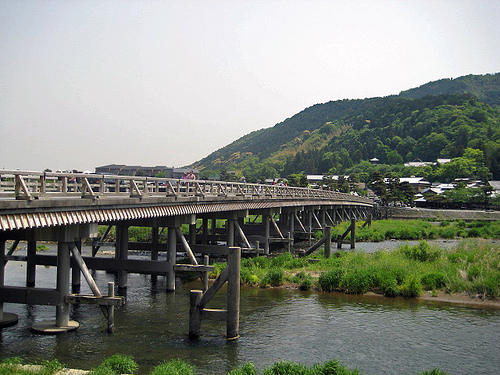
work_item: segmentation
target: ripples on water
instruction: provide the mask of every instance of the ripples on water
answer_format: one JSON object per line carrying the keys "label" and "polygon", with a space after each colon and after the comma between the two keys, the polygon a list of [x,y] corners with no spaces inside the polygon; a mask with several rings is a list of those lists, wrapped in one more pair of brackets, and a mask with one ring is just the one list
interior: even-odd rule
{"label": "ripples on water", "polygon": [[[162,361],[177,358],[183,359],[196,366],[200,374],[223,374],[251,360],[260,370],[282,359],[311,365],[335,359],[352,368],[358,368],[363,374],[414,374],[437,367],[452,374],[497,374],[500,367],[500,312],[496,310],[482,310],[451,305],[410,300],[253,288],[241,288],[240,338],[235,342],[225,342],[225,323],[203,321],[201,339],[193,341],[188,339],[189,289],[200,289],[200,283],[178,284],[177,293],[165,293],[165,279],[159,276],[156,284],[151,283],[150,277],[141,275],[129,275],[129,287],[126,295],[128,303],[117,310],[115,334],[106,333],[106,322],[98,307],[89,305],[73,306],[71,318],[80,322],[81,327],[74,332],[55,336],[47,336],[31,333],[30,326],[35,321],[55,318],[55,307],[5,304],[5,311],[19,314],[19,324],[1,330],[0,345],[2,357],[22,356],[30,360],[57,358],[67,366],[87,369],[97,366],[104,358],[117,353],[132,355],[140,365],[143,375]],[[8,262],[7,285],[22,285],[24,281],[25,263]],[[54,287],[55,268],[38,267],[38,286]],[[113,281],[115,276],[97,271],[95,278],[101,290],[107,290],[107,281]],[[209,307],[224,308],[225,295],[220,294]]]}

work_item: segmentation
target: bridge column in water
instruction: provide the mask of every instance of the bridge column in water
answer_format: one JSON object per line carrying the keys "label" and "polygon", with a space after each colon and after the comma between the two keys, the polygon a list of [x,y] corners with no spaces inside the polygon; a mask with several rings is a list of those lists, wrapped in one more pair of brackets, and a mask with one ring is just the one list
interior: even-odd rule
{"label": "bridge column in water", "polygon": [[85,225],[72,225],[68,226],[49,228],[39,233],[39,239],[47,239],[57,241],[57,264],[56,287],[58,299],[56,306],[56,320],[43,321],[33,324],[32,330],[39,332],[51,334],[59,333],[73,330],[79,327],[79,323],[69,320],[70,306],[66,299],[70,292],[71,256],[70,257],[71,247],[83,237],[90,237],[93,230],[97,231],[97,226],[92,227]]}
{"label": "bridge column in water", "polygon": [[168,248],[167,252],[168,272],[166,278],[166,287],[167,291],[175,291],[175,275],[174,266],[176,262],[176,244],[177,240],[176,233],[176,227],[171,224],[168,227],[168,235],[167,240]]}
{"label": "bridge column in water", "polygon": [[[128,225],[120,224],[116,226],[116,245],[115,258],[121,260],[128,260]],[[123,289],[127,288],[128,282],[128,275],[126,270],[120,269],[118,272],[118,288]]]}
{"label": "bridge column in water", "polygon": [[[18,322],[18,317],[16,314],[8,313],[4,312],[3,307],[3,301],[0,301],[0,327],[3,327],[15,324]],[[4,285],[5,279],[5,266],[6,262],[5,257],[5,241],[0,239],[0,289],[2,289]]]}

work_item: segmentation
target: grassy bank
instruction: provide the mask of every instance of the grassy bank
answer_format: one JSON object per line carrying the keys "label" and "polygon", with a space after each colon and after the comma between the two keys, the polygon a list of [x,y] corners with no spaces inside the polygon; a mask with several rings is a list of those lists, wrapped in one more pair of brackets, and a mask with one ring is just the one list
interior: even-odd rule
{"label": "grassy bank", "polygon": [[[442,238],[450,239],[453,238],[500,238],[500,221],[476,221],[466,222],[462,220],[433,222],[428,220],[380,220],[373,221],[371,226],[362,229],[363,221],[357,222],[356,241],[361,242],[376,242],[393,239],[400,240],[416,240]],[[129,241],[148,242],[152,240],[151,228],[130,226],[129,229]],[[339,234],[343,234],[349,225],[349,222],[344,222],[332,228],[332,235],[334,239]],[[107,237],[107,241],[116,241],[115,227],[112,227]],[[225,220],[216,220],[217,228],[223,228],[225,224]],[[99,226],[99,236],[103,235],[108,226]],[[185,233],[189,233],[189,225],[184,225],[180,229]],[[161,237],[159,242],[166,242],[165,238]],[[198,221],[197,226],[201,226],[201,220]],[[211,225],[211,221],[209,221],[209,230]]]}
{"label": "grassy bank", "polygon": [[[462,220],[433,222],[426,220],[378,220],[372,222],[372,226],[361,227],[365,223],[361,221],[357,223],[356,234],[356,241],[361,242],[376,242],[393,239],[398,240],[417,240],[443,238],[447,239],[460,238],[500,238],[500,221],[476,221],[466,222]],[[331,229],[333,238],[337,238],[338,234],[343,234],[350,224],[349,222],[344,222]]]}
{"label": "grassy bank", "polygon": [[[393,251],[382,250],[371,254],[358,252],[342,251],[336,252],[330,259],[325,259],[321,252],[305,258],[299,258],[289,253],[284,253],[272,258],[263,257],[242,259],[241,283],[263,287],[270,286],[281,286],[287,283],[293,283],[303,290],[316,289],[326,292],[332,291],[353,294],[361,294],[369,291],[382,294],[389,297],[401,296],[409,298],[418,297],[425,291],[430,291],[435,295],[443,291],[447,293],[467,293],[472,296],[484,299],[495,299],[500,296],[500,246],[484,239],[463,239],[454,249],[444,250],[423,240],[413,246],[406,244]],[[222,264],[216,264],[215,277],[226,265]]]}
{"label": "grassy bank", "polygon": [[[271,366],[266,368],[262,372],[258,371],[253,363],[249,362],[238,368],[232,370],[227,375],[342,375],[361,374],[358,370],[350,369],[343,365],[337,360],[331,360],[322,364],[319,363],[312,366],[307,366],[299,363],[284,361],[277,362]],[[0,362],[0,375],[51,375],[67,373],[71,373],[71,371],[65,371],[64,366],[56,360],[43,362],[41,365],[23,365],[22,361],[18,358],[12,358]],[[122,355],[115,355],[103,361],[98,367],[88,371],[88,375],[106,375],[135,374],[139,371],[139,366],[131,357]],[[193,375],[197,374],[196,368],[185,361],[177,360],[172,360],[161,363],[152,369],[149,373],[151,375]],[[447,373],[436,368],[429,371],[424,371],[419,375],[447,375]]]}

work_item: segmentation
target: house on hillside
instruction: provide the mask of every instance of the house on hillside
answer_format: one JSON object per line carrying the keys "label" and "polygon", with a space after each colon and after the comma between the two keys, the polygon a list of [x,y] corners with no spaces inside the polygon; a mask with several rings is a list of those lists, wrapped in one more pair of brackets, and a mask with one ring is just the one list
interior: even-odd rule
{"label": "house on hillside", "polygon": [[422,177],[407,177],[403,178],[400,178],[399,181],[401,183],[407,182],[413,188],[416,193],[420,193],[431,186],[431,183],[427,181]]}
{"label": "house on hillside", "polygon": [[500,195],[500,181],[488,181],[489,185],[493,188],[492,192],[491,197],[499,197]]}

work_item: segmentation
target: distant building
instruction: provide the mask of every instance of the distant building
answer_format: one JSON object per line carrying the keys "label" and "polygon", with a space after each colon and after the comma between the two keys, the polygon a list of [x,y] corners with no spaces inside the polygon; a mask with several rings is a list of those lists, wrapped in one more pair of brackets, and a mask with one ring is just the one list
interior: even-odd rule
{"label": "distant building", "polygon": [[183,177],[184,173],[188,173],[192,170],[197,179],[199,176],[199,170],[195,169],[185,168],[178,168],[162,166],[149,167],[137,166],[132,166],[113,164],[109,164],[111,165],[106,165],[95,168],[95,173],[102,174],[122,175],[133,176],[142,176],[153,177],[160,173],[164,173],[166,178],[172,178],[177,179]]}
{"label": "distant building", "polygon": [[490,186],[492,186],[493,190],[491,195],[493,196],[491,197],[496,197],[500,196],[500,181],[489,181]]}
{"label": "distant building", "polygon": [[430,187],[431,183],[427,181],[422,177],[409,177],[407,178],[400,178],[399,181],[400,183],[407,182],[408,182],[411,187],[416,191],[414,192],[420,193],[425,189]]}
{"label": "distant building", "polygon": [[418,158],[416,158],[411,161],[407,163],[404,164],[404,166],[409,167],[422,167],[432,165],[441,164],[445,164],[451,161],[451,159],[437,159],[437,162],[425,162]]}

